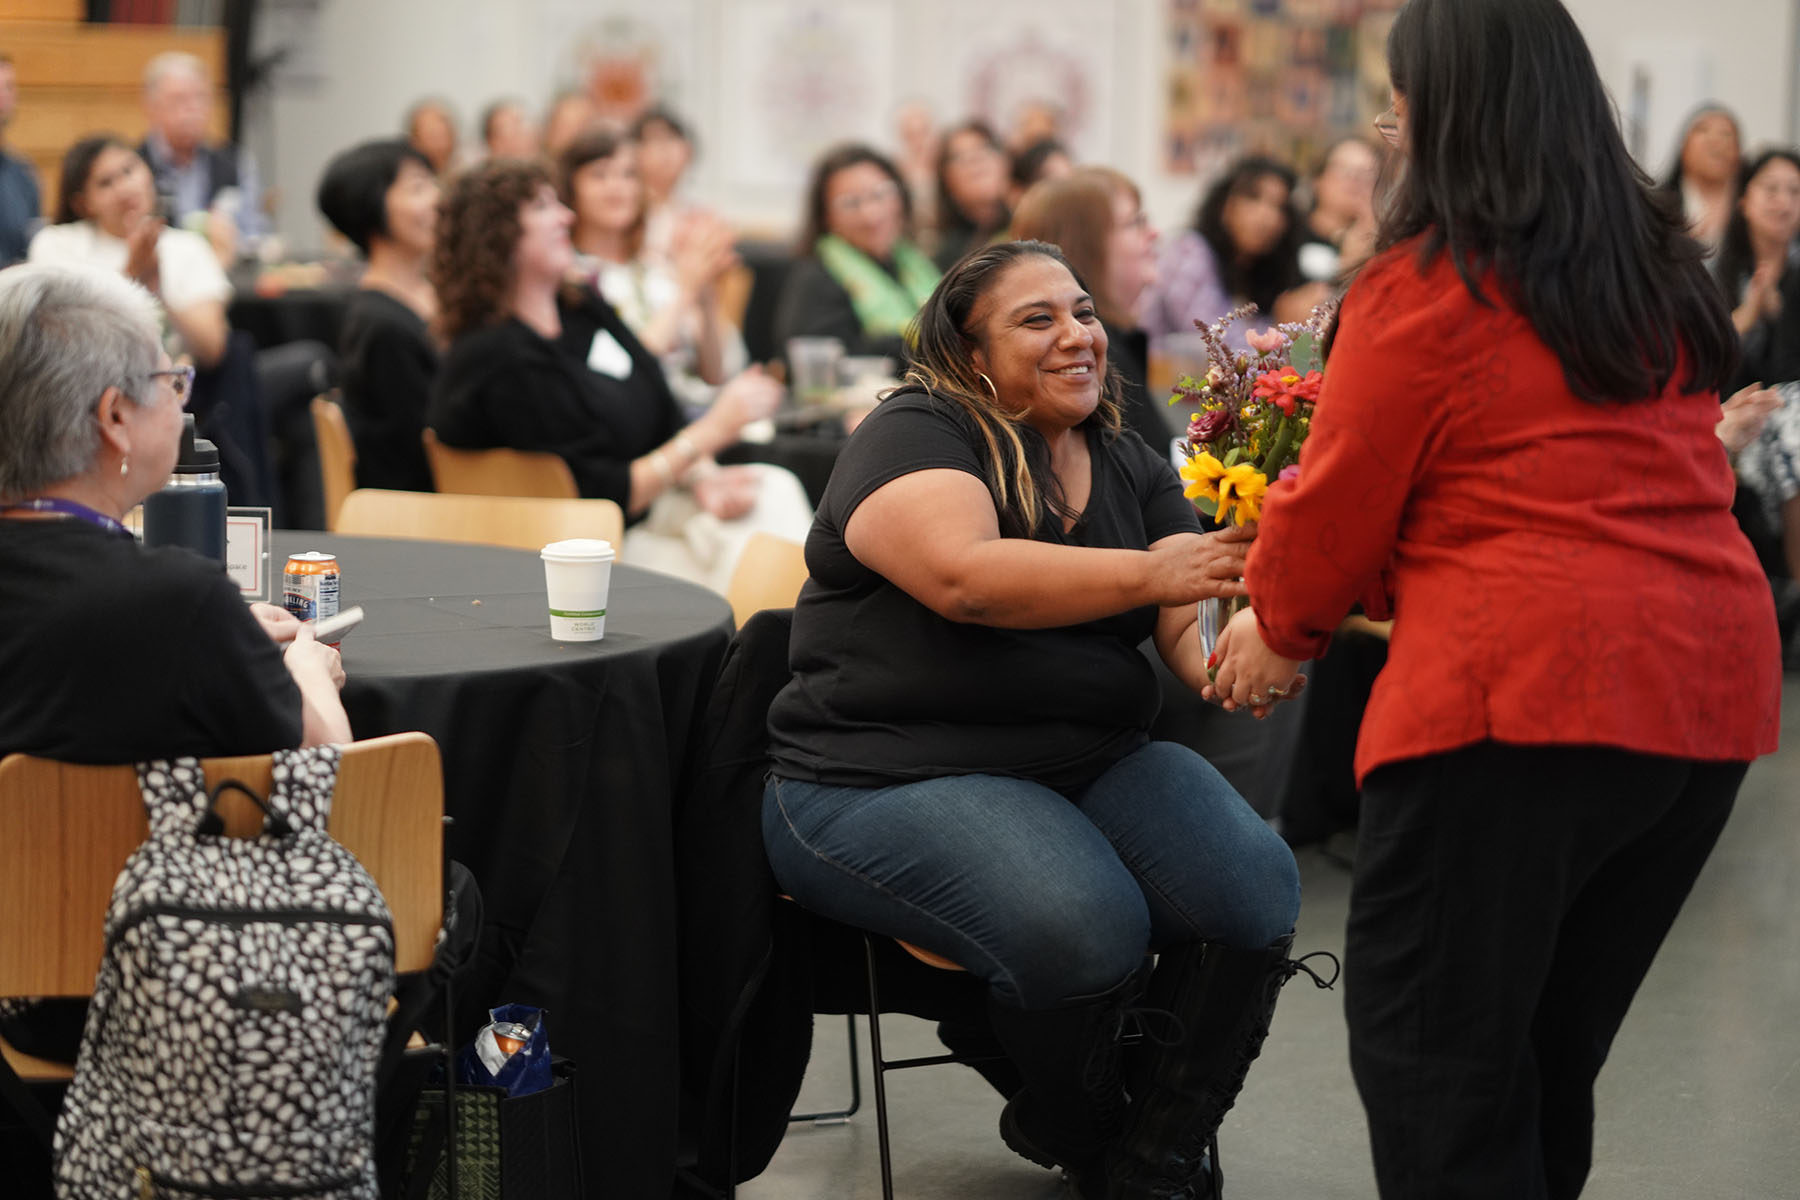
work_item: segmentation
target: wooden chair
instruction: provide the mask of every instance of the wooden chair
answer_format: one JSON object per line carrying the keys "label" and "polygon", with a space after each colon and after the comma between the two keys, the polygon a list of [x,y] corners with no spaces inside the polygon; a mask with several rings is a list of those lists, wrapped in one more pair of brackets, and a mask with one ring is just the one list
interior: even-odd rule
{"label": "wooden chair", "polygon": [[727,598],[739,627],[755,612],[764,609],[793,607],[808,573],[801,545],[765,532],[756,532],[747,542],[727,588]]}
{"label": "wooden chair", "polygon": [[355,466],[357,457],[352,437],[341,406],[327,395],[313,398],[310,406],[319,458],[326,528],[335,531],[337,516],[346,496],[355,488]]}
{"label": "wooden chair", "polygon": [[555,454],[498,448],[478,450],[459,449],[442,444],[429,428],[423,434],[425,450],[438,492],[501,496],[527,496],[572,499],[580,496],[574,478],[566,462]]}
{"label": "wooden chair", "polygon": [[[77,766],[15,753],[0,760],[0,911],[6,914],[6,932],[0,936],[0,996],[85,997],[91,995],[104,947],[104,924],[113,884],[129,855],[148,835],[147,817],[133,766]],[[430,966],[443,911],[442,774],[437,745],[425,734],[413,731],[345,745],[328,830],[359,859],[378,884],[393,914],[397,971],[407,974]],[[273,758],[266,755],[203,760],[208,785],[233,777],[265,796],[270,785]],[[262,813],[246,797],[228,792],[218,804],[229,836],[252,836],[261,829]],[[69,1066],[23,1055],[0,1041],[0,1051],[24,1080],[71,1079]]]}
{"label": "wooden chair", "polygon": [[550,542],[576,537],[604,539],[619,547],[625,521],[619,505],[607,499],[556,499],[520,496],[480,496],[461,494],[358,489],[346,496],[333,527],[335,532],[505,546],[536,551]]}

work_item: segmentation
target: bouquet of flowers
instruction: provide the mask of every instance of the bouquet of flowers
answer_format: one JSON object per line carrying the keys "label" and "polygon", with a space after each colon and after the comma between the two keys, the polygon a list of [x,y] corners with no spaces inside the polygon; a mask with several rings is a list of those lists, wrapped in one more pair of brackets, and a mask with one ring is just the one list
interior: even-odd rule
{"label": "bouquet of flowers", "polygon": [[[1247,353],[1234,350],[1225,342],[1229,325],[1257,310],[1250,304],[1231,311],[1208,327],[1195,322],[1208,349],[1209,367],[1203,380],[1182,376],[1169,403],[1192,406],[1180,475],[1188,483],[1183,493],[1200,508],[1211,508],[1216,522],[1242,525],[1260,518],[1263,500],[1272,480],[1292,478],[1298,474],[1297,460],[1323,380],[1322,335],[1333,310],[1325,305],[1315,309],[1307,321],[1246,333]],[[1199,606],[1199,634],[1203,652],[1210,658],[1231,615],[1250,604],[1247,597],[1203,600]]]}
{"label": "bouquet of flowers", "polygon": [[1169,403],[1192,406],[1180,476],[1189,483],[1184,495],[1212,511],[1218,523],[1257,521],[1270,481],[1297,475],[1297,459],[1323,379],[1320,341],[1332,310],[1322,306],[1305,322],[1283,324],[1245,336],[1250,352],[1233,351],[1225,342],[1229,325],[1257,310],[1246,304],[1208,326],[1195,323],[1207,348],[1210,364],[1204,379],[1182,376]]}

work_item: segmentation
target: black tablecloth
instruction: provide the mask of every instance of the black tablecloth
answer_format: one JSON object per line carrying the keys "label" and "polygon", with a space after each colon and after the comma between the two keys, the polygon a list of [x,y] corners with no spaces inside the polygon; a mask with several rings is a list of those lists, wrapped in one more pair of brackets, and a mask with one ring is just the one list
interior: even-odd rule
{"label": "black tablecloth", "polygon": [[469,1005],[518,1001],[547,1008],[551,1048],[576,1062],[588,1196],[661,1198],[669,1194],[676,1156],[677,1086],[676,906],[671,839],[673,804],[687,751],[731,632],[731,614],[720,597],[679,580],[618,564],[613,569],[606,637],[597,643],[558,643],[549,638],[542,564],[534,553],[491,548],[276,532],[276,554],[321,548],[340,556],[343,606],[361,604],[368,616],[343,642],[346,707],[358,738],[417,728],[434,736],[443,752],[451,854],[474,871],[486,903],[486,927]]}

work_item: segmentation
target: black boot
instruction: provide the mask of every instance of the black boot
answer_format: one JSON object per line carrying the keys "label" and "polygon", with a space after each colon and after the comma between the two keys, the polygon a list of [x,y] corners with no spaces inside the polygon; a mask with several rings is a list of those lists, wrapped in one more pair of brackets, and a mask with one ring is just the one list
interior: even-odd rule
{"label": "black boot", "polygon": [[969,1060],[968,1065],[985,1079],[1003,1098],[1009,1100],[1021,1090],[1023,1081],[1017,1067],[1006,1053],[985,1014],[977,1013],[970,1018],[945,1019],[937,1024],[936,1031],[938,1039],[948,1050]]}
{"label": "black boot", "polygon": [[1056,1009],[1026,1012],[989,998],[993,1030],[1022,1075],[1025,1087],[1007,1103],[1000,1120],[1001,1137],[1015,1152],[1041,1166],[1062,1168],[1073,1178],[1078,1194],[1098,1199],[1105,1189],[1105,1151],[1124,1126],[1125,1094],[1119,1063],[1120,1014],[1142,984],[1136,973],[1108,991]]}
{"label": "black boot", "polygon": [[1208,1200],[1222,1195],[1215,1143],[1216,1132],[1241,1089],[1267,1035],[1279,990],[1292,975],[1305,970],[1321,988],[1331,984],[1287,956],[1294,937],[1290,933],[1262,950],[1244,950],[1197,942],[1164,953],[1152,977],[1142,1006],[1172,1012],[1185,1031],[1177,1044],[1142,1049],[1155,1053],[1133,1072],[1133,1100],[1128,1126],[1109,1162],[1109,1200]]}

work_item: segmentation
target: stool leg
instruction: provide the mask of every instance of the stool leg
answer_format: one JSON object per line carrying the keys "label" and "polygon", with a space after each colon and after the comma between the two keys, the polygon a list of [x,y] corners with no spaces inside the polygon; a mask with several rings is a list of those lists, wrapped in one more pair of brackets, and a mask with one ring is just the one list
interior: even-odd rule
{"label": "stool leg", "polygon": [[865,932],[864,937],[870,1000],[870,1044],[877,1117],[883,1200],[894,1200],[891,1164],[887,1107],[884,1080],[886,1065],[881,1043],[879,1016],[880,1012],[875,954],[872,936]]}

